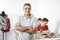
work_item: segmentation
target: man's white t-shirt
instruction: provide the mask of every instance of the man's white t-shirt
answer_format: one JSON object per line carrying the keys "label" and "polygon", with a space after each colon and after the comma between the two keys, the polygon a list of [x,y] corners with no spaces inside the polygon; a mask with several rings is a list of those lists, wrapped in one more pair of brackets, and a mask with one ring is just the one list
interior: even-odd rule
{"label": "man's white t-shirt", "polygon": [[[37,21],[35,17],[31,15],[27,20],[26,16],[21,16],[19,17],[17,22],[21,24],[23,26],[28,26],[37,27]],[[20,32],[19,39],[20,40],[33,40],[33,34],[31,34],[24,32],[22,32],[18,31]]]}

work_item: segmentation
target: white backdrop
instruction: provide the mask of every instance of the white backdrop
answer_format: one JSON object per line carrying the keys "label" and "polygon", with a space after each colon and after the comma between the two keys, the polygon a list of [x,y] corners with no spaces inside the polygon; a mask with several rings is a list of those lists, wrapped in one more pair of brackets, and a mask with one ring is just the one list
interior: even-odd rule
{"label": "white backdrop", "polygon": [[[6,15],[7,13],[11,21],[11,28],[14,29],[15,27],[14,26],[16,22],[17,18],[19,15],[23,15],[23,4],[25,3],[29,3],[33,6],[32,7],[31,13],[37,18],[40,18],[38,17],[43,18],[45,17],[49,19],[49,24],[48,22],[49,29],[50,31],[55,32],[55,31],[58,32],[56,31],[60,31],[60,30],[56,30],[59,29],[60,25],[60,0],[0,0],[0,14],[1,12],[1,11],[5,11]],[[60,32],[59,32],[59,33],[60,33]]]}

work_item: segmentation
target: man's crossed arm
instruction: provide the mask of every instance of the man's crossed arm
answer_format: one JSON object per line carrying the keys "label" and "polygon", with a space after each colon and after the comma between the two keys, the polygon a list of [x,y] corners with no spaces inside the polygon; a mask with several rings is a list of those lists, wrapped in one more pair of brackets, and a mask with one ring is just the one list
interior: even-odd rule
{"label": "man's crossed arm", "polygon": [[23,26],[18,23],[16,25],[16,30],[19,31],[26,32],[32,34],[36,33],[36,27],[30,26],[32,27],[24,26]]}

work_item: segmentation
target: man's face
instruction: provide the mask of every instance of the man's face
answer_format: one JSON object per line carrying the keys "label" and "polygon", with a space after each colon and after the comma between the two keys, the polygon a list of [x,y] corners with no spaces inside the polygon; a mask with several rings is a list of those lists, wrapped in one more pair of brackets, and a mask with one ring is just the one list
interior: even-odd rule
{"label": "man's face", "polygon": [[25,5],[24,8],[25,15],[30,15],[31,7],[29,5]]}

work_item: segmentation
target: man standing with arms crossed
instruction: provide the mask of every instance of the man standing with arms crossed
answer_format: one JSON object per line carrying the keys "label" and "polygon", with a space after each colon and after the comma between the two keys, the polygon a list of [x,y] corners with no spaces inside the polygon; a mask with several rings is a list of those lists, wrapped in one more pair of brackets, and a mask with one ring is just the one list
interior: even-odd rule
{"label": "man standing with arms crossed", "polygon": [[33,40],[33,34],[36,33],[37,21],[35,17],[30,13],[31,11],[31,5],[29,3],[25,3],[23,7],[24,12],[24,16],[20,16],[18,19],[17,23],[16,24],[16,30],[20,32],[20,35],[19,40]]}

